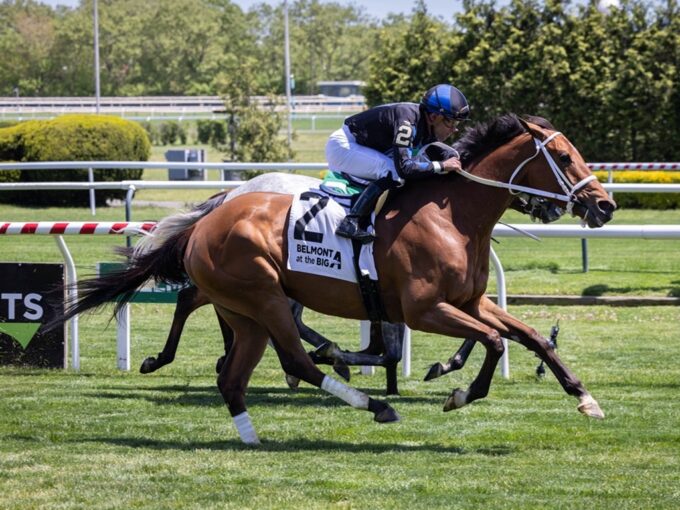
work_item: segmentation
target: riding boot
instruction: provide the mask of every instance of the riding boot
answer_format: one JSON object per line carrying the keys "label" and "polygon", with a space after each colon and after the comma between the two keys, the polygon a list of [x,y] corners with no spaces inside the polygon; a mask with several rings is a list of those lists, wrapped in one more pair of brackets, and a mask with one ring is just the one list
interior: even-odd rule
{"label": "riding boot", "polygon": [[334,233],[339,236],[359,241],[362,244],[368,244],[374,240],[375,236],[360,228],[360,223],[371,214],[378,199],[385,189],[378,184],[372,182],[363,190],[349,212],[342,221]]}

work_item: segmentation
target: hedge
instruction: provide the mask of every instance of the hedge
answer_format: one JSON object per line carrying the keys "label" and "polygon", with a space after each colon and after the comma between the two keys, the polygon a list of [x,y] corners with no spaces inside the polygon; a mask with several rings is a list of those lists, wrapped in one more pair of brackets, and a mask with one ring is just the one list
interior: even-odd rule
{"label": "hedge", "polygon": [[[617,203],[618,207],[624,208],[641,209],[675,209],[680,208],[680,193],[632,193],[616,192],[613,197]],[[637,183],[660,184],[676,184],[680,183],[680,172],[670,171],[613,171],[613,183]],[[604,171],[596,171],[595,173],[600,181],[604,183],[608,181],[608,172]]]}
{"label": "hedge", "polygon": [[[0,160],[24,162],[35,161],[147,161],[150,154],[150,143],[145,131],[139,124],[114,116],[80,115],[65,115],[49,120],[38,120],[23,122],[14,126],[0,129]],[[89,203],[88,191],[62,190],[35,191],[0,191],[0,201],[25,205],[58,206],[83,206]],[[0,171],[0,182],[34,182],[87,181],[87,170],[38,170]],[[95,181],[118,181],[130,179],[141,179],[143,169],[99,169],[94,171]],[[97,190],[96,195],[98,205],[104,205],[108,199],[125,197],[125,190]]]}

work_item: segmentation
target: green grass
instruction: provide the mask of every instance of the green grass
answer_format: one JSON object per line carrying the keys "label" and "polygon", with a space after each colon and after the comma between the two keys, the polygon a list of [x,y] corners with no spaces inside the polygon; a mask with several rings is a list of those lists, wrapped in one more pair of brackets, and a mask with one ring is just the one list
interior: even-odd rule
{"label": "green grass", "polygon": [[[534,380],[535,358],[519,346],[511,345],[511,380],[495,379],[489,398],[460,410],[442,414],[441,406],[452,388],[469,384],[481,364],[481,350],[476,349],[464,370],[428,384],[420,380],[430,362],[448,357],[458,342],[416,332],[413,336],[413,378],[400,377],[401,396],[388,399],[403,417],[399,424],[377,425],[369,413],[357,411],[305,384],[296,394],[286,388],[274,353],[270,348],[253,376],[248,395],[249,410],[263,444],[254,448],[241,445],[214,383],[213,366],[221,345],[215,319],[207,306],[190,319],[175,363],[152,375],[115,371],[115,328],[105,329],[107,314],[93,315],[82,321],[82,373],[0,368],[0,509],[54,508],[495,508],[676,508],[680,492],[680,445],[678,392],[680,344],[677,340],[678,309],[673,307],[623,308],[595,307],[514,307],[510,311],[545,333],[556,318],[561,320],[560,354],[599,401],[608,418],[594,422],[578,415],[575,399],[566,396],[550,374],[543,383]],[[171,317],[171,305],[133,305],[133,365],[160,349]],[[306,321],[347,346],[356,345],[356,325],[306,312]],[[385,379],[380,369],[375,377],[353,375],[353,385],[380,399]]]}
{"label": "green grass", "polygon": [[[680,446],[678,390],[680,345],[677,341],[678,307],[511,307],[510,311],[546,335],[556,319],[561,320],[560,354],[599,401],[608,417],[602,422],[589,421],[576,413],[576,400],[566,396],[550,374],[542,383],[534,379],[536,359],[517,345],[511,345],[511,380],[496,379],[488,398],[459,411],[443,414],[440,407],[452,389],[469,385],[481,363],[481,349],[476,349],[464,370],[428,384],[420,381],[430,363],[448,358],[458,345],[456,340],[413,332],[413,377],[400,379],[401,396],[388,398],[403,418],[399,424],[375,425],[369,413],[357,411],[305,384],[297,394],[286,389],[276,357],[270,349],[253,376],[248,395],[249,411],[263,443],[258,449],[242,446],[215,385],[214,362],[222,350],[216,320],[207,306],[190,318],[175,363],[155,374],[141,376],[136,370],[143,358],[161,350],[172,316],[172,305],[132,305],[132,373],[116,371],[115,326],[106,327],[109,311],[81,318],[81,372],[0,368],[0,509],[54,508],[79,509],[100,508],[522,508],[676,508],[680,490]],[[582,293],[606,284],[603,294],[678,295],[679,241],[590,241],[591,272],[580,274],[580,246],[577,240],[504,239],[496,248],[506,269],[510,293]],[[2,261],[61,261],[53,239],[41,236],[2,237]],[[111,260],[111,247],[123,244],[123,237],[66,236],[81,276],[92,272],[96,261]],[[80,209],[32,209],[2,205],[0,220],[92,220],[88,211]],[[358,325],[346,320],[323,317],[307,311],[305,321],[348,348],[358,346]],[[617,213],[616,223],[680,223],[680,211],[623,211]],[[384,374],[380,369],[375,377],[353,375],[352,384],[378,399],[384,387]],[[156,220],[172,211],[164,208],[135,207],[134,220]],[[123,208],[99,208],[96,220],[122,220]],[[521,223],[525,219],[513,213],[505,219]]]}
{"label": "green grass", "polygon": [[[577,239],[544,239],[538,242],[524,238],[519,239],[500,239],[500,244],[495,244],[494,248],[502,262],[506,274],[507,286],[510,293],[524,293],[610,296],[614,295],[680,297],[680,240],[652,240],[588,239],[589,271],[585,274],[582,269],[581,241]],[[616,212],[612,225],[637,224],[680,224],[680,211],[632,210],[621,210]],[[516,223],[526,223],[528,219],[517,213],[507,213],[505,220]],[[560,222],[575,221],[564,218]]]}
{"label": "green grass", "polygon": [[[116,371],[115,326],[107,327],[108,311],[81,319],[81,372],[0,368],[0,509],[180,508],[566,508],[628,509],[676,508],[680,493],[680,445],[678,392],[680,344],[677,340],[678,307],[511,307],[510,311],[546,335],[555,320],[561,320],[560,355],[585,383],[608,415],[599,423],[579,416],[574,399],[566,396],[550,374],[542,383],[534,379],[536,359],[517,345],[511,345],[511,379],[496,378],[488,399],[445,415],[440,408],[452,388],[469,385],[481,363],[481,349],[477,348],[464,370],[428,384],[420,381],[430,363],[448,358],[458,345],[456,340],[413,332],[413,377],[400,379],[401,396],[388,398],[403,418],[399,424],[377,425],[368,413],[357,411],[305,384],[296,394],[286,389],[276,357],[270,349],[252,378],[248,396],[249,411],[263,443],[256,448],[242,446],[215,385],[214,362],[222,350],[216,320],[207,306],[190,318],[175,363],[155,374],[143,376],[135,371],[144,357],[160,351],[171,320],[172,305],[132,305],[132,373]],[[495,248],[505,266],[510,294],[680,295],[680,241],[589,240],[591,272],[582,274],[579,240],[503,239]],[[62,260],[52,239],[40,236],[1,237],[3,261],[56,262]],[[81,276],[92,271],[97,261],[111,260],[111,247],[123,244],[123,237],[66,237]],[[0,221],[92,220],[88,211],[76,209],[31,209],[0,205]],[[357,324],[307,311],[305,321],[348,348],[358,346]],[[617,212],[615,223],[680,223],[680,211],[622,211]],[[297,133],[296,161],[321,161],[326,133]],[[137,199],[195,202],[211,195],[210,191],[141,191]],[[383,371],[372,377],[353,375],[352,384],[378,398],[384,386]],[[134,220],[157,220],[173,211],[162,208],[134,207]],[[99,208],[96,221],[123,220],[123,208]],[[510,212],[505,220],[522,223],[526,218]],[[167,173],[155,171],[144,178],[167,179]],[[154,159],[162,161],[165,148],[154,148]]]}

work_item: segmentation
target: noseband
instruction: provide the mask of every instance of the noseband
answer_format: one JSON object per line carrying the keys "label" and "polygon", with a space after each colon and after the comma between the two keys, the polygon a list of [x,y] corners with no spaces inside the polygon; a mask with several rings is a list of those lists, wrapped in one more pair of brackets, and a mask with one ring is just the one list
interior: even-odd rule
{"label": "noseband", "polygon": [[[596,176],[591,174],[574,185],[572,185],[567,177],[558,166],[549,152],[546,148],[547,144],[556,137],[562,133],[554,132],[542,142],[533,136],[536,151],[533,155],[521,162],[513,172],[508,183],[488,179],[474,175],[464,170],[458,170],[458,173],[475,182],[486,185],[508,189],[512,194],[525,193],[536,196],[555,199],[563,201],[567,204],[566,211],[572,213],[573,206],[577,201],[576,194],[591,181],[598,180]],[[542,151],[547,162],[564,194],[554,193],[546,191],[514,184],[512,182],[523,168],[528,163],[537,157]]]}

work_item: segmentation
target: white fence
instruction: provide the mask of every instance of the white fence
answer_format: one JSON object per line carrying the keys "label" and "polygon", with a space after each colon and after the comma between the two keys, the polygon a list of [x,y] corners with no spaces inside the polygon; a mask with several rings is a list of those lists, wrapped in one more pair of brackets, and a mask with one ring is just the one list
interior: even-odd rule
{"label": "white fence", "polygon": [[[148,96],[144,97],[100,97],[100,113],[118,115],[128,118],[152,120],[156,119],[173,118],[188,119],[224,117],[225,101],[218,96]],[[0,120],[9,119],[23,120],[28,119],[50,118],[58,115],[72,113],[84,113],[93,114],[98,111],[95,97],[18,97],[0,97]],[[291,113],[321,113],[356,112],[365,109],[365,98],[360,95],[344,97],[337,97],[321,95],[298,95],[292,97]],[[275,110],[288,111],[286,98],[281,96],[274,99]],[[272,104],[270,98],[265,96],[253,96],[253,101],[264,106]]]}

